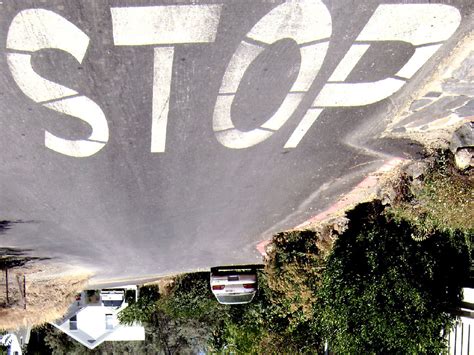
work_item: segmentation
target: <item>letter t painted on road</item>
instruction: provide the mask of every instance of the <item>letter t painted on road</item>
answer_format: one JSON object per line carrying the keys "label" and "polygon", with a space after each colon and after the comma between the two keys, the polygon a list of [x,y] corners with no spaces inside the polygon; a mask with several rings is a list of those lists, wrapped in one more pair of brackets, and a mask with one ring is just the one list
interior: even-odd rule
{"label": "letter t painted on road", "polygon": [[205,43],[214,42],[219,22],[222,5],[178,5],[174,6],[126,7],[115,7],[111,9],[114,44],[120,46],[137,46],[150,45],[154,46],[153,90],[152,107],[151,152],[161,153],[165,151],[166,143],[166,135],[168,116],[174,49],[173,45],[189,43]]}

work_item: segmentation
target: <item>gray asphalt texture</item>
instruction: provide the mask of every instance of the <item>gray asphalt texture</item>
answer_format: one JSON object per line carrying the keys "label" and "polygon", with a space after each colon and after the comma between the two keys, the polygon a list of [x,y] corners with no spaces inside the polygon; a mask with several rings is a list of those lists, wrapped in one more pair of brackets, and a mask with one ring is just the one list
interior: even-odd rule
{"label": "gray asphalt texture", "polygon": [[[217,141],[212,130],[212,116],[217,94],[229,60],[244,36],[260,18],[281,2],[259,1],[227,1],[223,8],[215,43],[178,45],[175,50],[166,153],[150,153],[150,140],[153,64],[153,47],[118,47],[113,44],[110,7],[169,4],[174,1],[144,1],[4,1],[0,6],[0,44],[4,53],[9,24],[16,13],[25,8],[41,8],[53,10],[78,26],[90,37],[90,44],[82,65],[59,50],[43,50],[33,54],[32,63],[34,70],[44,77],[78,91],[98,103],[106,115],[110,132],[109,142],[100,152],[90,158],[72,158],[44,148],[44,130],[73,139],[88,136],[90,128],[80,120],[63,116],[34,102],[24,95],[13,80],[4,55],[0,55],[0,219],[16,222],[0,236],[0,246],[28,249],[32,255],[49,257],[75,265],[93,268],[100,279],[176,273],[220,265],[258,262],[261,258],[254,245],[275,233],[297,225],[327,208],[391,156],[412,157],[420,150],[410,142],[378,139],[390,119],[390,114],[403,104],[406,96],[417,84],[455,44],[455,36],[445,46],[401,92],[370,106],[326,109],[296,149],[283,149],[284,144],[320,90],[381,1],[325,1],[332,16],[333,32],[326,59],[316,80],[292,118],[272,137],[253,147],[240,150],[227,149]],[[249,130],[262,124],[281,103],[295,77],[291,74],[300,61],[292,40],[282,40],[272,46],[250,66],[236,96],[231,117],[238,129]],[[396,73],[414,51],[406,43],[374,44],[347,79],[352,82],[374,81]],[[474,10],[471,1],[448,1],[460,10],[465,19]]]}

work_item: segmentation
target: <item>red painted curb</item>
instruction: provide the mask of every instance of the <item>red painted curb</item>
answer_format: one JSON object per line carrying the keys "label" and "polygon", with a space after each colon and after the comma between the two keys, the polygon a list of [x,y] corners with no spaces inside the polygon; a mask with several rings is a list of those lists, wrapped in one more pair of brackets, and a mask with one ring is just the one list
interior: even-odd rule
{"label": "red painted curb", "polygon": [[[405,162],[406,162],[406,159],[400,158],[392,158],[381,167],[373,173],[372,173],[363,180],[352,190],[340,199],[326,210],[295,227],[295,229],[303,229],[312,223],[318,222],[323,220],[335,212],[348,207],[353,204],[360,202],[360,194],[368,189],[371,189],[376,187],[379,181],[381,175],[390,171]],[[271,238],[260,242],[256,245],[256,249],[263,257],[267,256],[265,249],[267,245],[271,243]]]}
{"label": "red painted curb", "polygon": [[268,256],[267,255],[266,250],[266,246],[271,243],[271,239],[269,239],[267,240],[261,241],[261,242],[257,244],[256,248],[259,253],[264,257]]}

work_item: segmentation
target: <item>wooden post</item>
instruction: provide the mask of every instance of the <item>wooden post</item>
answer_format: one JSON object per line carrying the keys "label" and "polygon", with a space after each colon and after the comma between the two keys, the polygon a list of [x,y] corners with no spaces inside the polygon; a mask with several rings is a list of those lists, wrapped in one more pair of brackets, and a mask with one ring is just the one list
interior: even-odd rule
{"label": "wooden post", "polygon": [[9,267],[5,268],[5,272],[6,286],[6,300],[8,306],[9,303],[9,296],[8,279],[8,268]]}
{"label": "wooden post", "polygon": [[23,275],[23,287],[24,303],[24,309],[26,309],[26,303],[27,305],[26,296],[26,277],[27,276]]}

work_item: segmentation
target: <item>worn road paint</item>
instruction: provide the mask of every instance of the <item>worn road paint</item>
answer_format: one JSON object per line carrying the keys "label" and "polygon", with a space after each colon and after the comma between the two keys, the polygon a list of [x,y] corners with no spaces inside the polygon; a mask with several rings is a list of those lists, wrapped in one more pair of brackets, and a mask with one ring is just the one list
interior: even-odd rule
{"label": "worn road paint", "polygon": [[369,49],[370,45],[362,44],[357,44],[352,46],[344,57],[338,65],[333,73],[329,79],[330,82],[341,82],[345,81],[356,65],[360,60],[366,52]]}
{"label": "worn road paint", "polygon": [[107,120],[101,108],[89,98],[83,96],[66,98],[78,94],[76,91],[43,78],[34,71],[31,64],[31,54],[14,53],[18,51],[33,53],[42,49],[60,49],[70,54],[81,64],[89,45],[89,37],[75,25],[54,12],[42,9],[28,9],[18,13],[13,20],[9,28],[7,39],[7,61],[14,80],[26,96],[48,108],[64,114],[74,116],[89,124],[92,128],[92,132],[88,139],[78,140],[71,140],[60,138],[45,130],[45,146],[54,151],[72,157],[88,157],[94,155],[103,148],[108,141],[109,135]]}
{"label": "worn road paint", "polygon": [[[312,108],[365,106],[382,100],[392,95],[401,89],[406,83],[432,56],[440,47],[442,42],[450,38],[458,27],[461,21],[461,16],[458,10],[452,6],[439,4],[385,4],[378,7],[357,38],[356,42],[346,54],[328,81],[314,100]],[[407,42],[415,46],[415,52],[395,76],[384,79],[366,83],[347,83],[343,82],[364,55],[369,45],[365,42],[379,42],[381,41],[402,41]]]}
{"label": "worn road paint", "polygon": [[[288,121],[298,108],[315,80],[325,59],[332,33],[332,20],[330,12],[321,0],[291,0],[275,7],[258,21],[246,35],[235,51],[223,76],[212,119],[212,126],[216,139],[227,148],[242,149],[254,146],[268,139]],[[380,4],[317,96],[284,146],[286,148],[296,148],[325,108],[366,106],[382,100],[399,91],[457,29],[461,21],[461,15],[454,6],[440,4]],[[44,49],[60,49],[70,54],[81,64],[89,45],[89,37],[72,23],[54,12],[42,9],[28,9],[19,12],[12,21],[7,36],[7,62],[14,81],[26,96],[46,107],[62,113],[72,115],[88,123],[92,128],[91,137],[81,140],[65,140],[45,131],[45,146],[57,152],[74,157],[88,157],[100,151],[108,141],[108,129],[105,115],[97,104],[85,97],[72,99],[79,92],[41,77],[31,66],[32,53]],[[154,46],[151,140],[150,152],[165,153],[175,46],[179,44],[210,43],[215,41],[223,5],[162,5],[164,6],[111,7],[113,40],[116,46]],[[299,72],[287,95],[271,117],[260,126],[248,131],[241,131],[235,127],[231,115],[231,108],[242,79],[248,68],[267,47],[282,39],[291,39],[298,45],[301,59]],[[373,42],[402,41],[414,45],[415,52],[394,76],[372,82],[345,82],[354,68],[362,59]],[[80,110],[76,105],[78,101],[86,102]],[[57,105],[52,102],[72,98]]]}
{"label": "worn road paint", "polygon": [[104,146],[108,142],[109,136],[109,132],[106,118],[103,112],[98,105],[87,97],[83,96],[77,96],[70,98],[66,98],[56,101],[44,104],[44,106],[61,113],[79,118],[94,128],[87,140],[68,140],[57,137],[46,131],[45,134],[45,143],[46,147],[62,154],[80,157],[89,156],[94,154]]}
{"label": "worn road paint", "polygon": [[166,135],[169,107],[169,100],[171,88],[172,70],[174,51],[174,47],[158,47],[154,49],[153,89],[152,108],[151,146],[151,152],[164,152],[166,144]]}
{"label": "worn road paint", "polygon": [[114,43],[119,46],[154,45],[160,44],[164,45],[190,43],[207,43],[215,41],[220,15],[222,5],[172,5],[166,6],[126,7],[112,7],[111,9]]}
{"label": "worn road paint", "polygon": [[[217,140],[227,148],[240,149],[248,148],[264,141],[283,126],[296,110],[318,73],[326,54],[332,29],[331,16],[326,6],[320,0],[302,0],[298,1],[289,1],[274,8],[266,15],[245,35],[255,42],[263,44],[260,49],[258,45],[243,40],[234,54],[228,66],[221,85],[214,110],[213,121],[213,127]],[[264,123],[258,128],[245,132],[235,128],[231,116],[231,106],[240,83],[247,68],[264,48],[264,44],[270,44],[285,38],[291,38],[300,46],[301,59],[300,71],[291,89],[275,113]],[[315,40],[323,42],[314,44]]]}
{"label": "worn road paint", "polygon": [[155,47],[154,52],[152,120],[151,135],[151,153],[164,153],[166,146],[166,137],[174,53],[174,46],[170,45],[190,43],[209,43],[215,41],[222,5],[179,5],[177,6],[122,7],[111,7],[114,43],[119,46],[165,45],[167,47]]}
{"label": "worn road paint", "polygon": [[286,143],[284,148],[294,148],[298,145],[301,140],[317,119],[323,110],[324,109],[318,109],[310,108],[307,112],[294,131]]}

